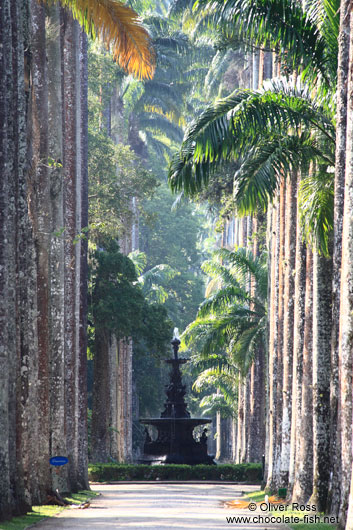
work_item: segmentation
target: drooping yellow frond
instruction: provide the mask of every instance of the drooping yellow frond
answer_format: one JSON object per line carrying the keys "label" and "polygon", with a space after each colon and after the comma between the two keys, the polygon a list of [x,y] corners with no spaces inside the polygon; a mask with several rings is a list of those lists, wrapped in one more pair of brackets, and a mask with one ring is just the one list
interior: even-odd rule
{"label": "drooping yellow frond", "polygon": [[219,278],[214,278],[210,279],[206,287],[205,294],[205,298],[207,298],[209,297],[220,289],[222,284]]}
{"label": "drooping yellow frond", "polygon": [[67,7],[72,11],[73,15],[85,29],[87,33],[99,36],[111,50],[114,58],[122,68],[131,74],[141,79],[152,79],[155,68],[155,58],[150,37],[147,31],[142,25],[138,15],[133,9],[116,0],[59,0],[62,5]]}

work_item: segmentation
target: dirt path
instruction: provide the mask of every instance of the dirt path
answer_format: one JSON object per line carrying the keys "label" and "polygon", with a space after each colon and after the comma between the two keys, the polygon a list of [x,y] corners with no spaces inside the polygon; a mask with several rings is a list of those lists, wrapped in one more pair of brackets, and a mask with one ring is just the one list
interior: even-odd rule
{"label": "dirt path", "polygon": [[71,509],[65,510],[56,517],[42,522],[34,526],[34,530],[83,530],[90,529],[105,530],[120,529],[135,530],[145,528],[152,530],[185,530],[189,529],[198,530],[224,530],[228,528],[240,528],[244,530],[283,529],[288,527],[278,525],[274,525],[227,522],[227,517],[249,517],[266,515],[258,511],[223,509],[221,502],[241,497],[242,493],[257,490],[259,486],[246,486],[222,484],[178,484],[158,483],[130,484],[123,484],[92,486],[92,490],[99,491],[102,495],[92,500],[91,507],[85,510],[77,509]]}

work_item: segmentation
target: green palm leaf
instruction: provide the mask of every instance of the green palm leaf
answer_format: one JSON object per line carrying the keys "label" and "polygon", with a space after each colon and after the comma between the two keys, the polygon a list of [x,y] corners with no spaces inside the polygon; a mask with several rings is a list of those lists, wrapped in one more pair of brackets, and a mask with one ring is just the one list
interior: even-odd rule
{"label": "green palm leaf", "polygon": [[318,250],[328,257],[330,253],[329,246],[333,229],[334,220],[333,216],[334,208],[334,182],[332,169],[327,172],[327,168],[323,167],[302,180],[300,184],[299,194],[300,216],[301,222],[304,228],[304,231],[308,239],[316,244]]}
{"label": "green palm leaf", "polygon": [[[204,269],[210,271],[213,276],[219,275],[221,286],[216,293],[204,300],[200,307],[196,320],[189,325],[182,336],[183,345],[196,349],[198,353],[197,360],[204,362],[210,361],[213,367],[221,352],[228,352],[229,357],[225,360],[221,356],[219,365],[220,369],[224,366],[237,366],[242,372],[246,371],[259,343],[265,344],[266,324],[267,268],[265,257],[255,259],[251,252],[245,249],[239,249],[232,251],[222,249],[214,253],[213,260],[206,262]],[[242,285],[247,284],[250,279],[254,279],[257,287],[255,296],[251,296]],[[220,258],[224,263],[219,263]]]}
{"label": "green palm leaf", "polygon": [[253,276],[257,286],[257,294],[261,302],[266,300],[267,296],[268,276],[267,266],[266,263],[267,255],[264,251],[261,256],[255,258],[250,250],[245,248],[240,247],[234,251],[229,250],[225,248],[215,251],[214,256],[220,258],[225,262],[230,264],[234,272],[244,278],[245,278],[249,275]]}
{"label": "green palm leaf", "polygon": [[306,134],[300,135],[289,135],[285,137],[275,137],[259,143],[249,151],[239,170],[234,174],[234,200],[238,215],[247,215],[261,209],[265,210],[279,188],[279,184],[282,176],[290,176],[292,171],[300,169],[304,175],[308,170],[311,162],[326,160],[330,165],[334,166],[334,153],[325,153],[317,147],[316,139]]}
{"label": "green palm leaf", "polygon": [[177,142],[181,140],[182,135],[182,131],[180,127],[173,123],[165,117],[161,115],[144,112],[139,115],[139,124],[141,128],[163,134]]}
{"label": "green palm leaf", "polygon": [[[295,0],[199,0],[195,4],[195,10],[201,9],[213,15],[214,23],[218,25],[229,39],[239,35],[257,45],[284,51],[286,64],[302,72],[305,77],[313,81],[319,76],[324,80],[327,86],[335,80],[337,68],[337,43],[338,33],[333,33],[337,28],[337,24],[333,24],[329,27],[325,26],[315,17],[310,17],[301,4]],[[337,11],[336,16],[331,12],[331,19],[337,19]]]}
{"label": "green palm leaf", "polygon": [[232,302],[236,301],[246,303],[250,303],[251,300],[247,293],[241,287],[235,286],[226,286],[220,290],[214,295],[204,300],[200,306],[198,313],[198,317],[202,318],[213,313],[225,310],[229,305]]}
{"label": "green palm leaf", "polygon": [[183,189],[186,194],[191,195],[197,193],[208,184],[210,173],[216,170],[220,165],[245,153],[257,143],[261,137],[266,138],[274,134],[284,134],[291,130],[312,130],[325,136],[330,143],[334,143],[335,131],[331,118],[326,109],[313,100],[306,89],[301,87],[294,87],[281,80],[268,85],[268,89],[260,91],[238,90],[226,99],[220,100],[203,112],[187,131],[179,153],[173,158],[169,170],[169,182],[172,189],[177,192]]}

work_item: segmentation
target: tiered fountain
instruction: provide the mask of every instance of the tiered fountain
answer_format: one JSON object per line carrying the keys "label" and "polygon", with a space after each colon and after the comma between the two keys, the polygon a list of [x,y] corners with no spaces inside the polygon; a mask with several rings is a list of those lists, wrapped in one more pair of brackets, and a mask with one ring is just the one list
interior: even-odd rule
{"label": "tiered fountain", "polygon": [[139,463],[152,464],[187,464],[191,465],[202,464],[214,464],[212,457],[207,454],[207,443],[206,428],[198,441],[193,438],[193,431],[196,426],[209,424],[213,420],[202,418],[191,418],[184,399],[186,393],[180,370],[180,365],[185,364],[188,359],[178,358],[178,351],[180,343],[177,327],[175,328],[172,343],[174,358],[164,361],[171,365],[170,382],[166,389],[167,398],[164,409],[160,418],[139,419],[142,424],[154,426],[158,432],[156,439],[152,439],[147,428],[145,429],[146,435],[144,446],[144,453]]}

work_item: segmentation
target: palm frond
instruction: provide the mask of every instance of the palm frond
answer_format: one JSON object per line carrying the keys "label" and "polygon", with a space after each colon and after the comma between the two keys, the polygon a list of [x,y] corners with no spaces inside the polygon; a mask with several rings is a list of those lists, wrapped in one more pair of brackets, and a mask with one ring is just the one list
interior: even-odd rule
{"label": "palm frond", "polygon": [[136,270],[137,276],[141,275],[147,263],[147,258],[145,253],[138,250],[136,250],[131,252],[128,256],[134,264]]}
{"label": "palm frond", "polygon": [[235,375],[239,370],[235,366],[231,364],[229,359],[227,355],[223,353],[217,353],[209,355],[207,358],[200,356],[198,352],[196,355],[191,356],[191,361],[192,365],[196,367],[200,371],[202,371],[210,368],[214,369],[216,368],[219,370],[227,369],[229,371],[233,371]]}
{"label": "palm frond", "polygon": [[155,55],[152,46],[151,39],[147,31],[143,26],[138,14],[132,9],[117,0],[60,0],[61,4],[71,10],[73,15],[84,28],[87,33],[93,36],[97,35],[111,50],[114,58],[121,67],[131,74],[141,79],[152,79],[155,69]]}
{"label": "palm frond", "polygon": [[263,303],[267,297],[268,274],[266,261],[267,255],[264,251],[260,257],[255,258],[249,249],[239,247],[233,251],[229,250],[225,248],[215,251],[213,255],[217,256],[230,266],[233,274],[240,275],[244,280],[249,275],[253,276],[257,286],[257,296]]}
{"label": "palm frond", "polygon": [[186,345],[193,343],[197,345],[201,357],[207,357],[210,355],[226,349],[232,339],[237,340],[248,327],[254,325],[254,320],[259,317],[262,318],[263,312],[257,315],[256,311],[251,310],[244,306],[238,305],[231,305],[233,306],[221,314],[206,318],[197,319],[187,327],[183,335],[183,340]]}
{"label": "palm frond", "polygon": [[210,276],[221,280],[222,284],[231,285],[238,285],[236,278],[232,274],[229,268],[216,261],[215,259],[210,259],[212,260],[207,260],[203,262],[201,267],[204,272]]}
{"label": "palm frond", "polygon": [[181,141],[182,135],[182,130],[180,127],[173,123],[165,117],[157,114],[141,113],[139,116],[139,124],[142,129],[146,129],[151,131],[160,132],[164,134],[168,137],[177,142]]}
{"label": "palm frond", "polygon": [[230,350],[233,360],[241,369],[242,374],[244,377],[247,373],[258,351],[259,344],[264,344],[265,339],[266,321],[266,317],[264,316],[259,323],[254,324],[243,331],[237,341],[232,341],[230,344]]}
{"label": "palm frond", "polygon": [[143,20],[144,25],[147,26],[152,34],[157,33],[157,34],[169,32],[170,28],[170,23],[164,15],[156,13],[144,15]]}
{"label": "palm frond", "polygon": [[163,303],[168,299],[169,295],[167,288],[168,284],[178,273],[171,267],[167,264],[160,264],[147,271],[139,276],[138,280],[142,288],[143,293],[148,300],[152,302]]}
{"label": "palm frond", "polygon": [[186,9],[188,8],[192,8],[193,2],[193,0],[173,0],[170,5],[169,12],[169,14],[173,15],[177,15],[181,13]]}
{"label": "palm frond", "polygon": [[226,332],[229,322],[225,323],[223,321],[221,327],[215,319],[210,318],[208,319],[198,319],[189,325],[184,332],[182,338],[183,342],[186,346],[192,343],[196,343],[201,357],[207,357],[210,355],[226,349],[227,341],[227,337]]}
{"label": "palm frond", "polygon": [[[334,165],[334,154],[326,153],[319,149],[315,138],[306,134],[292,135],[284,136],[276,136],[265,141],[261,141],[254,147],[250,149],[243,163],[234,176],[234,202],[239,216],[249,215],[259,210],[265,210],[279,188],[279,184],[282,176],[288,177],[294,169],[300,169],[304,175],[312,162],[318,160],[327,162]],[[332,143],[331,148],[335,147]]]}
{"label": "palm frond", "polygon": [[145,130],[144,133],[146,137],[147,145],[151,147],[159,157],[163,158],[166,155],[170,156],[171,150],[170,146],[165,143],[161,138],[156,138],[155,133],[154,135],[151,131]]}
{"label": "palm frond", "polygon": [[333,168],[322,167],[315,171],[310,175],[301,181],[299,191],[300,219],[307,237],[312,243],[314,243],[320,252],[327,256],[329,255],[329,244],[332,234],[334,221],[333,217],[334,207],[334,179]]}
{"label": "palm frond", "polygon": [[218,277],[214,277],[216,278],[211,278],[209,279],[205,289],[205,297],[207,298],[211,296],[220,289],[222,288],[222,280]]}
{"label": "palm frond", "polygon": [[232,50],[219,50],[214,57],[205,79],[205,87],[209,96],[215,88],[218,87],[221,78],[230,64],[233,59],[234,61],[234,54]]}
{"label": "palm frond", "polygon": [[[267,272],[266,255],[256,259],[249,250],[240,248],[233,251],[221,249],[213,253],[213,259],[204,263],[203,268],[220,281],[218,290],[201,304],[196,320],[187,327],[182,337],[183,344],[197,350],[197,362],[211,363],[207,368],[217,366],[218,372],[228,371],[236,368],[246,373],[259,346],[265,344],[267,317],[266,303],[267,295]],[[242,285],[252,277],[255,281],[255,295],[251,296]]]}
{"label": "palm frond", "polygon": [[177,51],[179,55],[187,54],[190,50],[190,42],[188,38],[184,33],[179,32],[169,36],[160,36],[153,39],[153,44],[157,50],[157,56],[158,54],[158,48],[162,47],[167,50],[173,50]]}
{"label": "palm frond", "polygon": [[[268,47],[283,53],[283,58],[287,65],[302,72],[305,77],[314,80],[320,76],[328,86],[335,79],[337,67],[337,54],[327,52],[332,41],[330,33],[325,31],[322,25],[317,24],[317,19],[308,16],[301,3],[294,0],[198,0],[194,6],[196,10],[201,8],[205,11],[213,14],[214,21],[223,31],[228,38],[238,34],[259,46]],[[336,48],[338,34],[336,34]],[[331,30],[336,28],[331,26]]]}
{"label": "palm frond", "polygon": [[[230,397],[226,389],[221,383],[219,387],[222,392],[221,394],[215,393],[208,395],[204,396],[201,400],[199,405],[203,410],[203,414],[210,416],[215,415],[216,411],[220,413],[222,417],[226,417],[234,415],[236,411],[235,402],[235,393]],[[228,399],[225,397],[228,396]]]}
{"label": "palm frond", "polygon": [[259,272],[260,264],[261,263],[259,259],[254,257],[252,253],[249,249],[240,247],[234,251],[224,248],[219,249],[215,251],[213,255],[220,258],[224,261],[232,265],[232,269],[238,274],[244,277],[250,273],[255,275]]}
{"label": "palm frond", "polygon": [[213,313],[216,314],[220,312],[225,310],[232,303],[238,302],[249,303],[250,298],[245,291],[241,287],[235,286],[225,286],[214,295],[210,297],[205,299],[201,304],[199,308],[197,316],[202,318],[208,316]]}
{"label": "palm frond", "polygon": [[139,282],[145,285],[149,285],[153,283],[159,283],[165,285],[175,277],[178,273],[177,271],[167,264],[159,264],[150,269],[143,274],[139,278]]}
{"label": "palm frond", "polygon": [[317,27],[318,27],[327,44],[326,49],[327,56],[330,69],[337,68],[338,47],[339,25],[340,0],[321,0],[320,2],[309,0],[306,5],[306,9],[311,22]]}
{"label": "palm frond", "polygon": [[202,371],[197,378],[193,384],[192,388],[198,392],[202,391],[205,387],[214,386],[220,386],[220,384],[226,385],[231,388],[234,384],[235,379],[239,371],[235,371],[233,367],[231,368],[226,366],[222,367],[216,366],[215,367],[211,367]]}
{"label": "palm frond", "polygon": [[186,194],[192,195],[198,192],[208,184],[210,174],[225,162],[238,157],[258,143],[261,138],[288,133],[288,131],[311,130],[322,133],[333,145],[335,140],[335,129],[331,118],[326,109],[321,107],[310,95],[306,88],[290,85],[281,79],[268,84],[262,91],[237,90],[229,97],[219,101],[204,111],[198,119],[187,130],[179,153],[175,155],[170,165],[168,178],[171,187],[175,192],[183,189]]}

